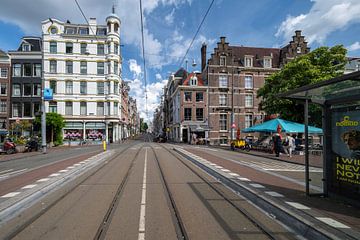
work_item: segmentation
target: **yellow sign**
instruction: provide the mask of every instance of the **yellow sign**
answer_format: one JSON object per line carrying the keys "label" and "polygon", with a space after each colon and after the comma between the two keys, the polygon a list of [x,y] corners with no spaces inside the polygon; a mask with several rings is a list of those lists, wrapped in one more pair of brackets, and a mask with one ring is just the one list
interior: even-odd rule
{"label": "yellow sign", "polygon": [[357,121],[351,121],[349,116],[344,116],[344,120],[340,122],[336,122],[336,126],[343,127],[354,126],[358,126],[359,124],[359,122]]}

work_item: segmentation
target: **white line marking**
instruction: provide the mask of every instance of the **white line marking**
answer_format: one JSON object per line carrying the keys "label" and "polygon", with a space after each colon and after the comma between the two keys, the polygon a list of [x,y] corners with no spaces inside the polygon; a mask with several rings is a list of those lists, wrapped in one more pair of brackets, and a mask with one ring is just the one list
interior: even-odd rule
{"label": "white line marking", "polygon": [[67,169],[74,169],[76,167],[72,166],[68,166],[70,167],[67,167]]}
{"label": "white line marking", "polygon": [[259,184],[248,184],[251,185],[252,187],[259,188],[265,188],[263,185]]}
{"label": "white line marking", "polygon": [[8,172],[10,172],[14,169],[10,169],[2,171],[1,170],[0,174]]}
{"label": "white line marking", "polygon": [[75,164],[72,166],[80,166],[82,164]]}
{"label": "white line marking", "polygon": [[1,198],[8,198],[13,197],[21,193],[19,192],[11,192],[5,195],[1,196]]}
{"label": "white line marking", "polygon": [[239,177],[238,179],[242,181],[251,181],[251,180],[247,178]]}
{"label": "white line marking", "polygon": [[319,220],[333,227],[338,228],[343,228],[350,229],[350,227],[335,220],[331,218],[323,217],[315,217]]}
{"label": "white line marking", "polygon": [[291,206],[298,209],[305,210],[309,210],[310,208],[302,204],[294,202],[284,202]]}
{"label": "white line marking", "polygon": [[30,189],[38,185],[34,184],[31,184],[33,185],[27,185],[21,188],[24,189]]}
{"label": "white line marking", "polygon": [[208,148],[205,149],[208,150],[216,152],[219,150]]}
{"label": "white line marking", "polygon": [[285,196],[276,192],[270,191],[265,191],[265,193],[274,197],[283,197]]}
{"label": "white line marking", "polygon": [[19,170],[16,171],[10,172],[9,172],[5,174],[1,175],[1,177],[7,177],[14,174],[26,171],[27,170],[29,169],[27,168]]}
{"label": "white line marking", "polygon": [[67,169],[58,171],[60,173],[64,173],[69,171],[70,170],[65,170]]}
{"label": "white line marking", "polygon": [[49,178],[44,178],[37,180],[37,182],[45,182],[49,180]]}
{"label": "white line marking", "polygon": [[215,165],[215,168],[222,169],[223,169],[223,167],[218,165]]}
{"label": "white line marking", "polygon": [[56,177],[62,175],[58,173],[54,173],[54,174],[49,175],[49,177]]}
{"label": "white line marking", "polygon": [[146,204],[146,186],[147,168],[147,147],[145,153],[144,171],[142,188],[141,207],[140,211],[139,228],[138,240],[145,240],[145,222]]}
{"label": "white line marking", "polygon": [[240,177],[240,175],[236,173],[231,173],[233,172],[229,173],[229,175],[236,177]]}

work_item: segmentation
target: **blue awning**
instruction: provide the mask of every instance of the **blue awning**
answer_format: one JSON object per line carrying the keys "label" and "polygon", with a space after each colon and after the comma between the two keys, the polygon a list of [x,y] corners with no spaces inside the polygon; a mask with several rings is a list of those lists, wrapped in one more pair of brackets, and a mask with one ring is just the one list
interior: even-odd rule
{"label": "blue awning", "polygon": [[[253,132],[272,132],[270,133],[276,132],[279,125],[281,126],[281,132],[292,133],[304,133],[305,129],[305,125],[303,124],[298,123],[285,120],[278,118],[276,118],[254,126],[247,128],[246,128],[241,131],[246,133]],[[308,126],[308,132],[311,134],[322,134],[323,132],[321,128],[314,127],[312,126]]]}

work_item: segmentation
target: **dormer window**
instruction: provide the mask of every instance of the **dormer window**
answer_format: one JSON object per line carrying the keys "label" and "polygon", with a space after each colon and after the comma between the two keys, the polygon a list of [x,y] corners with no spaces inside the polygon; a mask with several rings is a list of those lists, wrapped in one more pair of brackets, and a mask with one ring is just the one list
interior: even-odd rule
{"label": "dormer window", "polygon": [[249,56],[245,56],[244,63],[245,61],[245,67],[252,67],[253,65],[253,57]]}
{"label": "dormer window", "polygon": [[87,28],[79,28],[79,34],[82,35],[88,35],[89,33],[89,29]]}
{"label": "dormer window", "polygon": [[66,29],[65,27],[65,33],[68,34],[75,34],[75,28],[71,27],[67,27]]}
{"label": "dormer window", "polygon": [[23,43],[22,47],[22,51],[27,52],[31,51],[31,45],[27,43]]}
{"label": "dormer window", "polygon": [[198,77],[194,76],[190,78],[190,86],[197,86],[197,78]]}
{"label": "dormer window", "polygon": [[57,28],[54,26],[50,28],[50,33],[53,34],[57,34]]}
{"label": "dormer window", "polygon": [[272,60],[271,62],[272,59],[268,57],[264,57],[263,62],[263,67],[266,68],[271,68],[272,66]]}
{"label": "dormer window", "polygon": [[296,51],[299,55],[301,52],[301,47],[299,45],[296,49]]}
{"label": "dormer window", "polygon": [[226,66],[226,56],[220,56],[220,66]]}

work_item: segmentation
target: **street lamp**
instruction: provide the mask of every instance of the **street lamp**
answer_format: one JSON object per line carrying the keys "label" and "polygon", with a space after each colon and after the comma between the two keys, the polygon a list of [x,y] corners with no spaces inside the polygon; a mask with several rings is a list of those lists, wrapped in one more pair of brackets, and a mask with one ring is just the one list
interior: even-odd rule
{"label": "street lamp", "polygon": [[[231,106],[231,141],[232,143],[235,137],[234,136],[235,121],[234,112],[234,65],[232,68],[232,79],[231,96],[232,100],[231,101],[232,105]],[[240,79],[240,75],[241,71],[239,67],[237,67],[238,75]]]}

